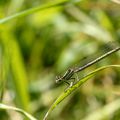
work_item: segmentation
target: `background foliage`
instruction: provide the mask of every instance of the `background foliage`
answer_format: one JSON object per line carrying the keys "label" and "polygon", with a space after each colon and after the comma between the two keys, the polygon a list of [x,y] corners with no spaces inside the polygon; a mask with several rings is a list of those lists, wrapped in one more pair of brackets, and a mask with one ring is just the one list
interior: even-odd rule
{"label": "background foliage", "polygon": [[[82,64],[83,58],[91,56],[94,58],[98,54],[103,54],[107,49],[103,46],[111,41],[120,43],[120,4],[118,4],[108,0],[83,0],[79,1],[59,0],[60,1],[38,0],[0,0],[0,37],[0,91],[1,103],[21,108],[30,113],[38,119],[42,120],[45,114],[51,105],[61,92],[66,88],[66,84],[56,85],[55,82],[55,76],[61,74],[70,67],[74,67]],[[100,111],[105,110],[111,110],[111,114],[109,116],[105,116],[105,120],[119,120],[120,116],[119,94],[120,88],[119,86],[120,82],[120,70],[118,69],[109,68],[97,74],[66,99],[53,111],[49,117],[50,120],[86,120],[91,120],[90,115],[97,116],[101,115]],[[101,66],[112,64],[120,64],[120,51],[114,54],[80,73],[78,77],[82,77],[92,70]],[[20,114],[10,110],[0,110],[0,119],[3,120],[21,120],[24,118]],[[12,17],[5,22],[2,18],[6,18],[8,16],[15,15],[17,12],[18,16],[11,20]],[[22,11],[24,11],[24,15],[18,14]],[[33,10],[26,11],[30,9]]]}

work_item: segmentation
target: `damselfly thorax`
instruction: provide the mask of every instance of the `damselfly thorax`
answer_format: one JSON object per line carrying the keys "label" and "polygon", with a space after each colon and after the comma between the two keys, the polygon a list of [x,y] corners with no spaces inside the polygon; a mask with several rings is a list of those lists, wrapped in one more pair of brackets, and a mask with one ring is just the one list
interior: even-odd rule
{"label": "damselfly thorax", "polygon": [[70,68],[72,69],[68,69],[63,76],[56,76],[56,83],[59,83],[63,81],[70,80],[71,78],[74,74],[74,69]]}

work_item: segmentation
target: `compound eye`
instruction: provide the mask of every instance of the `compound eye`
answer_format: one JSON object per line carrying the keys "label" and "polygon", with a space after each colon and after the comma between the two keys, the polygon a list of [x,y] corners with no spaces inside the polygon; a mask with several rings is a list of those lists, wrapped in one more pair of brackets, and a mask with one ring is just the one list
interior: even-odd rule
{"label": "compound eye", "polygon": [[58,78],[58,76],[56,76],[56,81]]}
{"label": "compound eye", "polygon": [[56,84],[59,80],[59,76],[56,76]]}
{"label": "compound eye", "polygon": [[56,76],[56,80],[60,79],[62,77],[60,76]]}
{"label": "compound eye", "polygon": [[56,76],[56,83],[60,83],[62,79],[61,80],[61,76]]}

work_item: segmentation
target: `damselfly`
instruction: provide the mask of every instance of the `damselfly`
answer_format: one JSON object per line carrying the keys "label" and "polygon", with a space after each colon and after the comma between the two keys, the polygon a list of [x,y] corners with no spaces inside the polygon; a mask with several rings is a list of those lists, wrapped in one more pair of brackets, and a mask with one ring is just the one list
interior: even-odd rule
{"label": "damselfly", "polygon": [[99,57],[98,57],[95,59],[89,62],[81,67],[75,68],[71,68],[67,70],[63,76],[56,76],[56,83],[59,83],[64,82],[70,85],[71,86],[72,86],[74,82],[69,83],[68,81],[72,79],[76,80],[75,79],[74,77],[73,79],[73,76],[74,74],[79,72],[87,68],[88,67],[89,67],[94,64],[105,58],[113,53],[114,53],[120,50],[120,47],[117,47],[107,52]]}

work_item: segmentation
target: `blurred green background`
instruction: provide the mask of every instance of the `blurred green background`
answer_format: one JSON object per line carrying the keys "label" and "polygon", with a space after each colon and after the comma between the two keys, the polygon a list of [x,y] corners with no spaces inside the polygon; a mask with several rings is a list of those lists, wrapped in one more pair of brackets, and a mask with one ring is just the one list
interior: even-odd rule
{"label": "blurred green background", "polygon": [[[29,15],[11,20],[7,22],[0,25],[0,87],[1,103],[21,108],[26,111],[30,113],[34,116],[40,120],[42,120],[45,114],[51,105],[59,95],[66,88],[66,84],[56,85],[55,80],[55,76],[63,73],[70,67],[74,67],[80,64],[84,57],[88,56],[93,56],[98,53],[105,53],[103,46],[109,42],[114,41],[120,44],[120,4],[107,0],[76,0],[76,2],[69,1],[65,4],[57,5],[53,7],[44,9]],[[120,95],[120,69],[115,69],[109,68],[95,75],[92,79],[87,82],[79,89],[72,94],[59,105],[51,114],[48,119],[51,120],[85,120],[90,115],[94,114],[95,111],[102,108],[115,100],[119,99]],[[47,4],[56,1],[46,0],[0,0],[0,17],[1,19],[14,14],[21,11],[41,5]],[[120,64],[120,52],[118,52],[105,59],[80,73],[79,76],[80,77],[85,75],[96,68],[104,65],[115,64]],[[9,111],[0,110],[0,120],[22,120],[24,117],[19,114],[13,111],[7,110]],[[110,115],[105,117],[104,120],[120,120],[120,104],[115,111],[113,106],[107,108],[112,111]]]}

